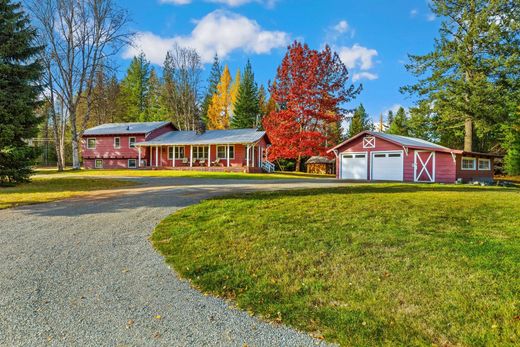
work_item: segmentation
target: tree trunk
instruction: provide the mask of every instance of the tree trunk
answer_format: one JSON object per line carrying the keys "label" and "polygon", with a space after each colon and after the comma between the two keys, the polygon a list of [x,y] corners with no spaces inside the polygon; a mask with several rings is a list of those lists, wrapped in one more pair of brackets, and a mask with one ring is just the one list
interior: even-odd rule
{"label": "tree trunk", "polygon": [[69,110],[70,114],[69,115],[71,130],[71,134],[72,156],[72,169],[75,170],[79,170],[80,168],[79,151],[79,144],[77,127],[76,122],[76,117],[75,110]]}
{"label": "tree trunk", "polygon": [[297,161],[296,159],[295,171],[297,172],[301,172],[301,156],[298,156]]}
{"label": "tree trunk", "polygon": [[471,118],[467,117],[465,120],[464,124],[465,128],[464,139],[464,151],[471,152],[473,149],[473,123]]}

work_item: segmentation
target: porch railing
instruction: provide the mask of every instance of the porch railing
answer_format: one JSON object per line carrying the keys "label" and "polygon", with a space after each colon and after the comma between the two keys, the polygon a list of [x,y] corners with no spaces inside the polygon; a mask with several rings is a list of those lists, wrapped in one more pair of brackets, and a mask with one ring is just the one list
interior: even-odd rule
{"label": "porch railing", "polygon": [[261,165],[263,170],[269,173],[273,173],[275,170],[275,165],[272,163],[268,161],[263,161]]}

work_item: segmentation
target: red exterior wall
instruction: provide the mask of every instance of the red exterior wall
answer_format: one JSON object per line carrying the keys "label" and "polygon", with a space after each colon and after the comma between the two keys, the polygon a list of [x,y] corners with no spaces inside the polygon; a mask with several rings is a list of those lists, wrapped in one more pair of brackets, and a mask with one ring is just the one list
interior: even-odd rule
{"label": "red exterior wall", "polygon": [[[231,167],[242,167],[246,166],[246,145],[234,144],[235,149],[234,158],[229,161]],[[168,146],[159,147],[159,166],[164,167],[173,167],[173,160],[168,158]],[[175,167],[189,166],[190,152],[190,145],[186,146],[183,146],[188,163],[183,163],[183,160],[176,158],[175,163]],[[147,165],[150,166],[150,155],[153,162],[152,162],[155,167],[156,153],[156,148],[152,147],[149,154],[141,157],[147,160]],[[265,148],[266,145],[264,140],[262,139],[257,147],[255,147],[254,161],[254,167],[258,167],[258,160],[259,150],[258,146]],[[210,162],[215,162],[217,155],[217,145],[210,145]],[[227,166],[227,159],[221,159],[218,166],[225,167]],[[202,166],[194,158],[193,163],[193,167]],[[252,152],[250,152],[250,160],[252,160]],[[203,166],[207,166],[207,160]],[[253,165],[250,161],[250,166]]]}
{"label": "red exterior wall", "polygon": [[[380,138],[375,138],[375,148],[363,148],[363,136],[337,149],[339,154],[336,160],[336,178],[340,177],[341,164],[340,159],[342,153],[355,152],[367,152],[368,160],[367,180],[370,179],[372,152],[385,151],[403,151],[403,180],[407,182],[414,182],[415,170],[415,150],[411,148],[408,149],[408,153],[400,146]],[[454,183],[456,179],[456,167],[451,153],[439,152],[435,152],[435,182],[444,183]],[[418,151],[425,162],[431,151],[423,152]],[[428,170],[431,174],[433,161],[429,161],[427,165]]]}
{"label": "red exterior wall", "polygon": [[[128,159],[138,159],[138,150],[136,147],[132,148],[129,147],[129,137],[135,137],[137,142],[144,141],[145,137],[144,134],[136,134],[134,135],[108,135],[84,136],[82,140],[82,148],[83,164],[85,168],[94,168],[94,159],[104,159],[104,168],[127,168],[127,163]],[[94,138],[96,139],[96,149],[87,149],[87,139]],[[120,137],[120,148],[118,149],[114,148],[114,137]],[[142,154],[146,156],[146,149],[142,150]]]}
{"label": "red exterior wall", "polygon": [[155,138],[168,132],[172,131],[177,130],[171,123],[169,123],[152,131],[146,136],[146,140],[150,140]]}
{"label": "red exterior wall", "polygon": [[[456,160],[456,179],[460,178],[464,181],[470,181],[474,180],[483,179],[492,180],[494,171],[494,162],[493,158],[484,157],[469,155],[464,155],[464,157],[472,157],[476,158],[476,170],[461,170],[462,162],[462,155],[457,155]],[[490,170],[478,170],[478,158],[486,159],[490,159],[490,163],[491,165]]]}

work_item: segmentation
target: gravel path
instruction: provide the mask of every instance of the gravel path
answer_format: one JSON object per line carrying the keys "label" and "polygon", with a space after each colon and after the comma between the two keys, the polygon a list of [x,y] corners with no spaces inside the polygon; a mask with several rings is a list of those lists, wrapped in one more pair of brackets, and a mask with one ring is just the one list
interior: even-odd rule
{"label": "gravel path", "polygon": [[142,178],[137,180],[145,185],[106,194],[97,194],[87,197],[0,211],[0,346],[80,345],[85,346],[244,346],[309,346],[321,343],[305,335],[285,327],[268,324],[230,307],[225,301],[203,295],[178,278],[151,246],[148,237],[157,223],[177,209],[196,203],[205,198],[230,192],[337,185],[334,181],[269,181]]}

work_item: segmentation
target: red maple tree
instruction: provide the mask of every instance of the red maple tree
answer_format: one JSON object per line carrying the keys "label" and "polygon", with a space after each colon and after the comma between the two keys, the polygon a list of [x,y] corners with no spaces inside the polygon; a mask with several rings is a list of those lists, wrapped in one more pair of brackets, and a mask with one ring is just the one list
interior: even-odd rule
{"label": "red maple tree", "polygon": [[269,153],[269,160],[286,159],[296,159],[296,170],[299,172],[302,158],[315,155],[325,155],[327,149],[336,144],[333,138],[334,129],[344,117],[346,112],[343,106],[361,91],[361,86],[357,87],[351,84],[347,85],[349,75],[346,67],[341,61],[338,55],[327,46],[322,51],[312,50],[307,45],[295,41],[288,50],[281,64],[278,68],[275,80],[269,88],[272,97],[279,107],[264,117],[263,125],[272,143]]}

